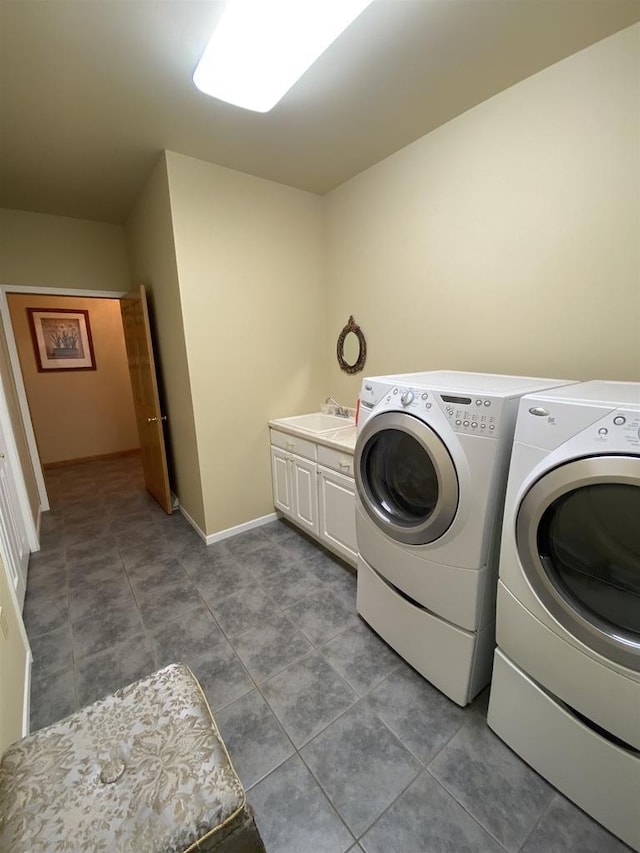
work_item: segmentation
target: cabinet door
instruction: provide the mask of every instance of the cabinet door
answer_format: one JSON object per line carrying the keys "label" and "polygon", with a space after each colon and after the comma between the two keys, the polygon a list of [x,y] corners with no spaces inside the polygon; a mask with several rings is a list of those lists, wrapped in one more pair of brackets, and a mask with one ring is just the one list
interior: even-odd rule
{"label": "cabinet door", "polygon": [[274,502],[275,507],[280,510],[283,514],[292,519],[294,518],[294,500],[292,484],[292,480],[289,461],[290,454],[276,447],[272,446],[271,451],[272,473],[272,482]]}
{"label": "cabinet door", "polygon": [[294,504],[293,521],[308,532],[316,536],[318,535],[318,501],[317,486],[316,463],[291,454],[290,461],[293,482]]}
{"label": "cabinet door", "polygon": [[327,546],[353,565],[357,564],[357,550],[355,520],[355,489],[354,480],[322,467],[318,467],[319,515],[319,537]]}

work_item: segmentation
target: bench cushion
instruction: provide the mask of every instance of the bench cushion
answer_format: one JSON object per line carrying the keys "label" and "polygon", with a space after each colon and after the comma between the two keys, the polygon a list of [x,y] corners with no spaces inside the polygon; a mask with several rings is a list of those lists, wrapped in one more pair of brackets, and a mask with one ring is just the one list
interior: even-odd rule
{"label": "bench cushion", "polygon": [[[245,838],[248,823],[254,823],[246,805],[244,789],[233,768],[199,684],[186,666],[175,663],[21,740],[8,749],[0,763],[0,850],[58,853],[64,851],[100,851],[106,853],[211,850],[238,827]],[[262,849],[258,836],[258,847],[242,845],[242,849]]]}

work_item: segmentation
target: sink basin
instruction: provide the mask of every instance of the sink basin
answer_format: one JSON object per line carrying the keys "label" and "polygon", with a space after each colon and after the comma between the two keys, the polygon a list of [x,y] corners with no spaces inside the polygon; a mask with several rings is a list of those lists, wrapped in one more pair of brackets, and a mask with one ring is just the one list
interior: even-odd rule
{"label": "sink basin", "polygon": [[353,427],[353,419],[340,417],[323,413],[318,412],[278,419],[279,423],[293,427],[312,433],[319,434],[323,434],[346,428]]}

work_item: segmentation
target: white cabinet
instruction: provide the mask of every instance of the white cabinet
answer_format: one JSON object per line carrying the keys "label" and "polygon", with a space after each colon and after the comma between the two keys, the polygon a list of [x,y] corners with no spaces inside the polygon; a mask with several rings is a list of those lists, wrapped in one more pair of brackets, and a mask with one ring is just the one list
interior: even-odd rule
{"label": "white cabinet", "polygon": [[271,457],[274,506],[294,524],[323,543],[326,547],[354,566],[357,561],[357,550],[355,530],[355,489],[353,477],[353,455],[349,452],[328,447],[300,437],[271,429]]}
{"label": "white cabinet", "polygon": [[[318,505],[316,451],[314,443],[272,431],[272,440],[271,455],[274,504],[284,515],[311,535],[318,536]],[[303,452],[308,458],[293,452],[295,450]]]}
{"label": "white cabinet", "polygon": [[319,519],[319,539],[348,562],[355,565],[357,561],[357,551],[355,521],[355,488],[353,478],[335,472],[319,465],[318,472]]}
{"label": "white cabinet", "polygon": [[318,519],[318,500],[316,470],[316,464],[292,454],[290,463],[293,481],[293,488],[294,502],[292,520],[301,527],[311,533],[318,535],[319,526]]}
{"label": "white cabinet", "polygon": [[292,518],[294,510],[293,489],[293,482],[290,467],[290,454],[277,448],[272,446],[271,451],[272,480],[273,494],[275,507],[288,517]]}

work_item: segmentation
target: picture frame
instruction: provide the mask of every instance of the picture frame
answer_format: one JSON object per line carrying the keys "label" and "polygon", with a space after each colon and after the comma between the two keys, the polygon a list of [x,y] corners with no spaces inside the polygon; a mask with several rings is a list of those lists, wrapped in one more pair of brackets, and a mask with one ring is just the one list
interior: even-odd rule
{"label": "picture frame", "polygon": [[96,370],[96,365],[88,311],[83,309],[61,309],[27,308],[30,327],[38,372],[60,372],[74,370]]}

